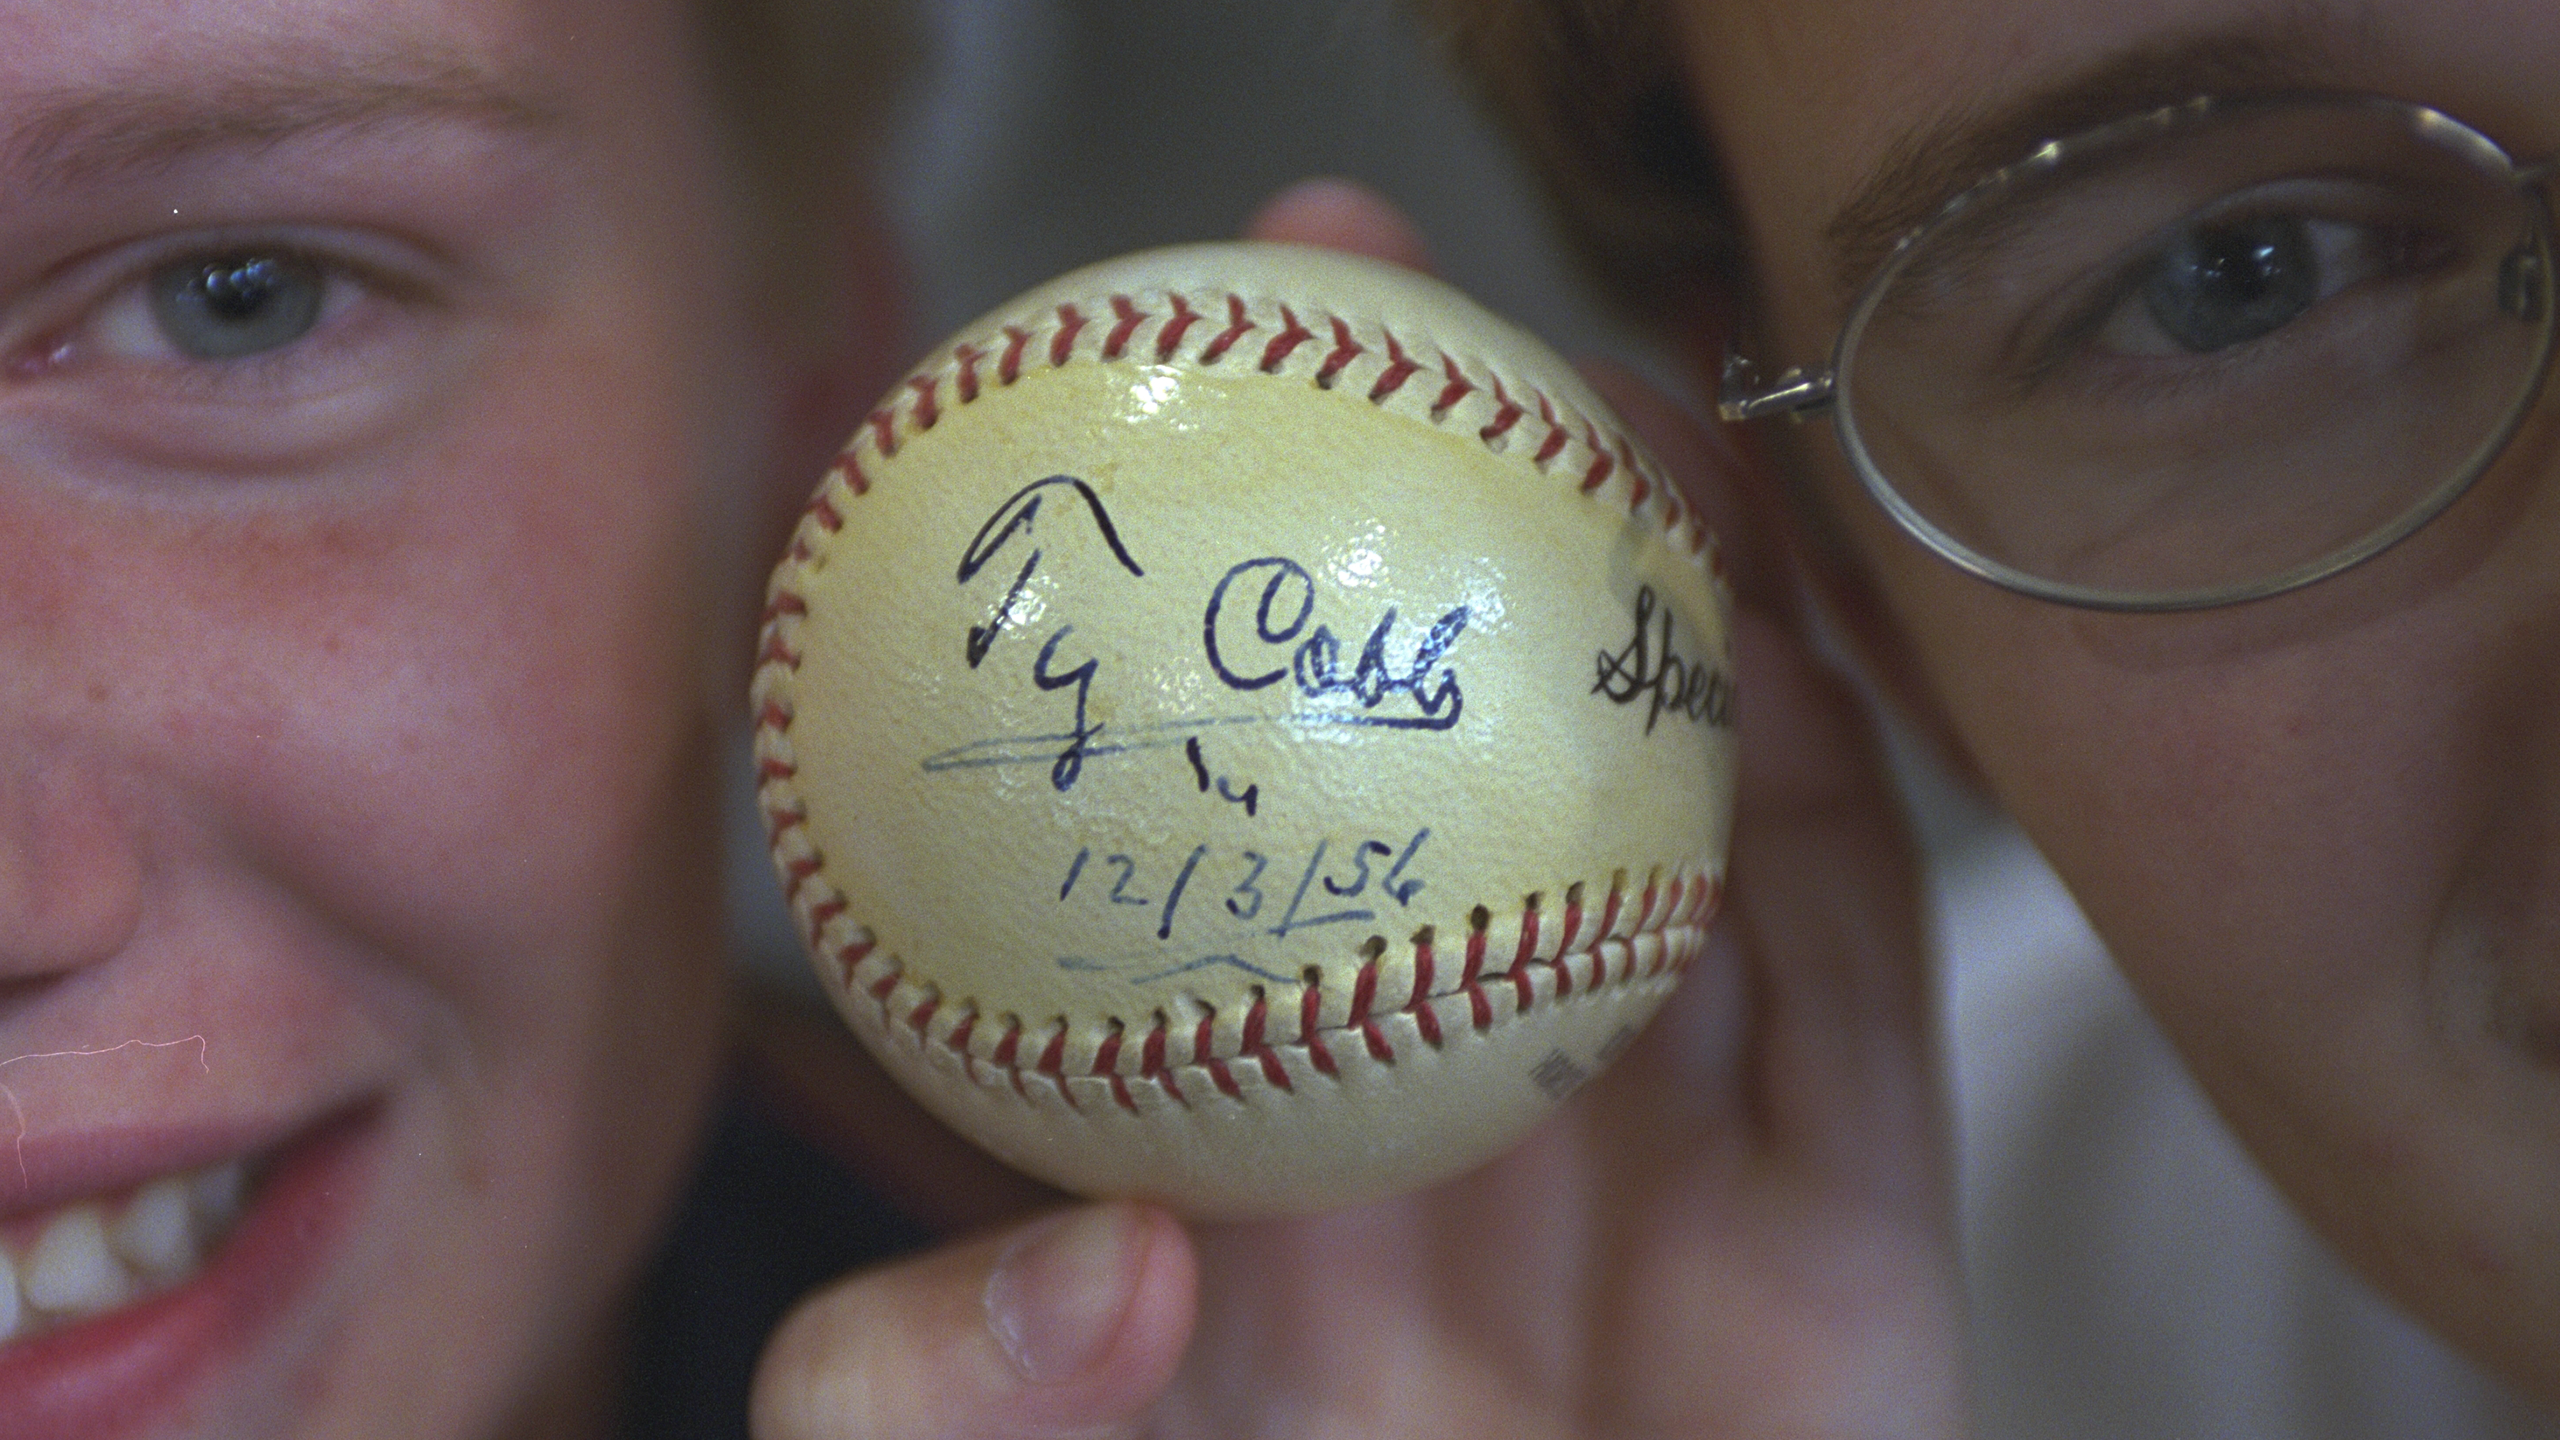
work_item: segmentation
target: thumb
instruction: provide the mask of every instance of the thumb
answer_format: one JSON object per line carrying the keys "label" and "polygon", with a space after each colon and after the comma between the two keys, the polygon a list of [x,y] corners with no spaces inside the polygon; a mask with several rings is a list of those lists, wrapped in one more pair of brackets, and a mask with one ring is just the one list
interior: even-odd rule
{"label": "thumb", "polygon": [[977,1440],[1070,1436],[1093,1440],[1137,1434],[1138,1417],[1171,1379],[1187,1343],[1194,1316],[1197,1270],[1188,1237],[1171,1215],[1153,1207],[1117,1201],[1054,1213],[1017,1229],[847,1277],[799,1304],[768,1343],[753,1383],[751,1422],[756,1440],[835,1440],[839,1437],[966,1437]]}

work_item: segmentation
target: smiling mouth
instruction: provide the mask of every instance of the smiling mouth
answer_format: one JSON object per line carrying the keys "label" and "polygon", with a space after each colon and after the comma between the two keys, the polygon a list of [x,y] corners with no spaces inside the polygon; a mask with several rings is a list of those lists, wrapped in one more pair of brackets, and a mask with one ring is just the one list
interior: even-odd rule
{"label": "smiling mouth", "polygon": [[253,1178],[251,1161],[239,1158],[155,1178],[118,1196],[86,1198],[0,1223],[0,1348],[126,1308],[182,1285],[195,1276],[240,1219]]}

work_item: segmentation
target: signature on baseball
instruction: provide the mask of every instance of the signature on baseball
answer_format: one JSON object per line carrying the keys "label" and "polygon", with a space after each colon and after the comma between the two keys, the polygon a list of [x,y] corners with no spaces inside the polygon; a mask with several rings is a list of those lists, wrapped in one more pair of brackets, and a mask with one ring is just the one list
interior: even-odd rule
{"label": "signature on baseball", "polygon": [[[1198,734],[1206,728],[1262,723],[1439,732],[1454,728],[1465,710],[1462,684],[1449,655],[1466,631],[1472,612],[1464,603],[1448,609],[1413,641],[1409,658],[1389,658],[1404,649],[1398,609],[1390,605],[1369,628],[1354,654],[1331,625],[1317,620],[1318,584],[1307,567],[1285,556],[1257,556],[1232,565],[1210,589],[1200,613],[1199,640],[1208,672],[1227,690],[1249,694],[1288,680],[1305,705],[1282,717],[1215,714],[1115,726],[1091,718],[1093,693],[1103,678],[1101,658],[1072,643],[1075,624],[1059,623],[1041,640],[1027,671],[1037,691],[1064,694],[1067,728],[1038,734],[1001,736],[970,742],[924,758],[927,772],[1046,762],[1054,789],[1071,790],[1089,761],[1149,749],[1184,747],[1193,769],[1199,771]],[[1130,583],[1147,579],[1098,493],[1083,479],[1061,474],[1035,481],[1008,497],[976,532],[956,568],[955,583],[970,586],[999,555],[1018,547],[1023,555],[1008,588],[962,639],[966,665],[980,670],[1004,634],[1025,628],[1044,610],[1033,598],[1045,550],[1030,540],[1044,505],[1077,506]],[[1237,793],[1221,778],[1220,794],[1253,810],[1252,788]]]}
{"label": "signature on baseball", "polygon": [[1652,587],[1640,585],[1633,603],[1633,635],[1619,651],[1597,653],[1593,691],[1620,707],[1647,701],[1645,732],[1649,735],[1666,712],[1719,729],[1732,727],[1733,684],[1721,667],[1682,656],[1673,646],[1673,619],[1670,607],[1660,606]]}

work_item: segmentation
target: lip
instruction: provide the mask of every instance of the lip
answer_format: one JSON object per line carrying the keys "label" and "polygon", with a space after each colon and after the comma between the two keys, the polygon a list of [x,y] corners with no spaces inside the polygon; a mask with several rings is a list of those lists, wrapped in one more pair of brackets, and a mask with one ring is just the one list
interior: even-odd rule
{"label": "lip", "polygon": [[278,1144],[271,1131],[244,1127],[192,1128],[184,1131],[128,1129],[103,1135],[43,1136],[14,1141],[0,1134],[0,1224],[86,1198],[115,1195],[167,1174],[198,1169]]}
{"label": "lip", "polygon": [[[369,1105],[338,1113],[285,1142],[269,1162],[250,1206],[201,1272],[172,1290],[120,1310],[0,1349],[0,1435],[105,1440],[135,1433],[194,1389],[215,1366],[255,1346],[267,1327],[302,1295],[369,1189],[379,1108]],[[144,1146],[140,1138],[73,1146],[47,1156],[38,1171],[31,1144],[29,1206],[19,1205],[13,1186],[18,1176],[5,1148],[0,1148],[0,1193],[9,1196],[9,1209],[30,1208],[35,1198],[89,1178],[140,1180],[127,1173]],[[217,1148],[217,1137],[196,1135],[177,1148],[151,1148],[153,1174],[207,1163],[241,1152]],[[193,1161],[172,1159],[182,1151],[210,1150]]]}

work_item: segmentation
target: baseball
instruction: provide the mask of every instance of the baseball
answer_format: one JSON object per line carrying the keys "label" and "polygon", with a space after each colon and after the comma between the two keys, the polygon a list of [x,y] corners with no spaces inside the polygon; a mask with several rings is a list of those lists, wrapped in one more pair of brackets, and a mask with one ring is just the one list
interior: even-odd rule
{"label": "baseball", "polygon": [[1623,1051],[1699,951],[1721,894],[1734,764],[1726,600],[1709,534],[1595,394],[1544,346],[1440,284],[1389,265],[1302,247],[1223,243],[1142,253],[1070,274],[992,313],[927,358],[859,427],[814,494],[771,584],[754,687],[761,805],[795,917],[836,1006],[884,1066],[945,1122],[1016,1167],[1076,1192],[1154,1198],[1207,1218],[1310,1212],[1454,1176],[1500,1151]]}

